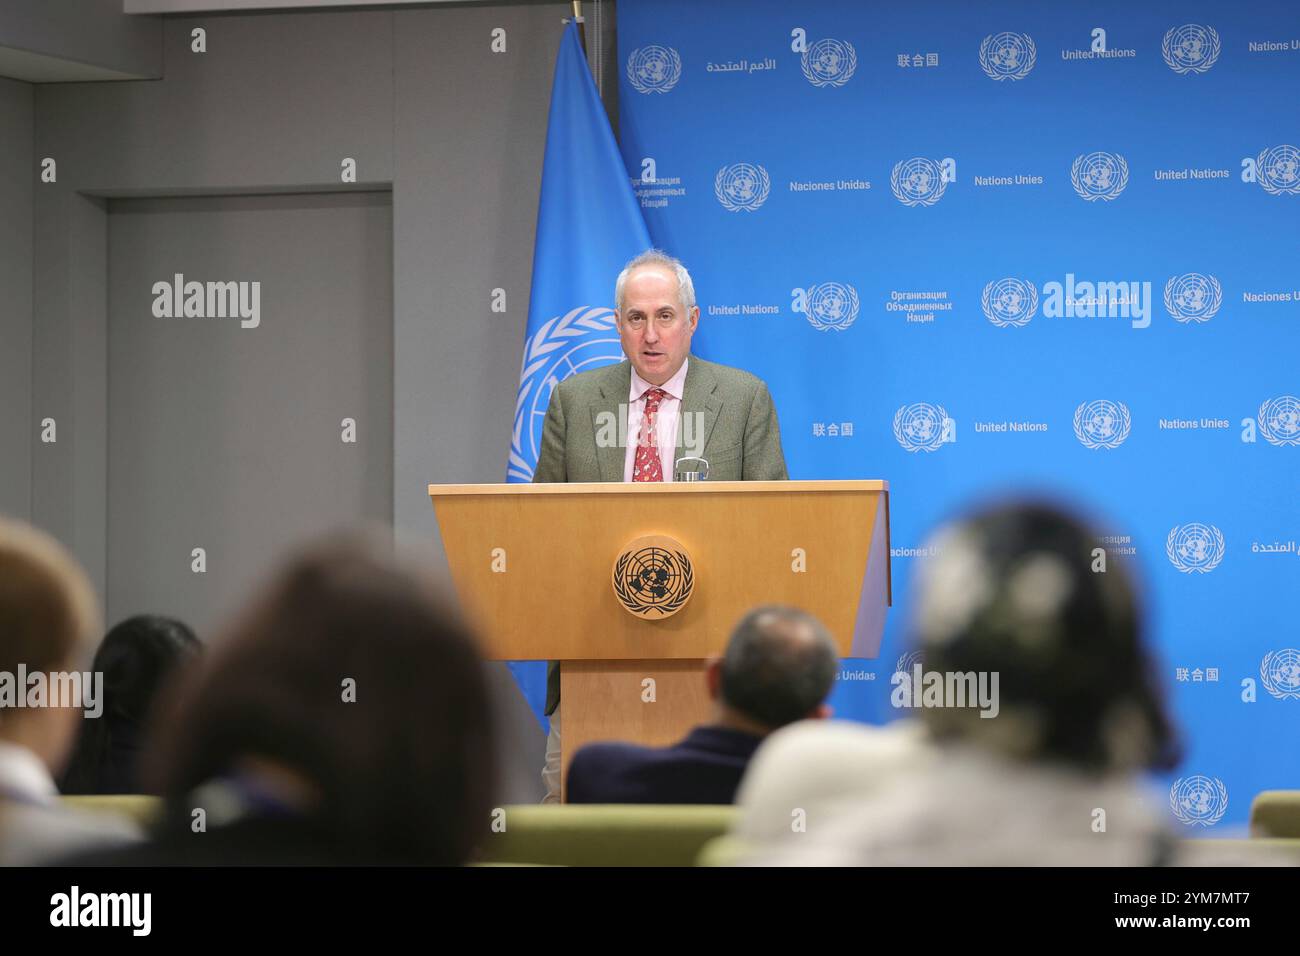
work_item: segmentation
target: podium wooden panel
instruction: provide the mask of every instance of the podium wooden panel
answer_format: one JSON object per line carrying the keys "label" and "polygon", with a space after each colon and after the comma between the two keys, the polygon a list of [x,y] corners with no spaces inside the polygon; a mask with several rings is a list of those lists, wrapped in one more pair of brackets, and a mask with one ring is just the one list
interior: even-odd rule
{"label": "podium wooden panel", "polygon": [[[711,707],[703,674],[706,661],[682,659],[631,661],[565,661],[561,671],[563,783],[571,757],[585,743],[602,740],[632,741],[650,746],[664,746],[682,739],[693,727],[707,720]],[[645,679],[654,680],[654,702],[646,702]]]}
{"label": "podium wooden panel", "polygon": [[[708,717],[709,703],[701,674],[705,659],[722,651],[733,626],[746,611],[759,604],[789,604],[809,610],[827,625],[844,656],[870,658],[878,654],[890,592],[887,482],[877,481],[508,484],[428,486],[463,611],[480,633],[488,657],[505,660],[558,659],[566,662],[562,670],[564,764],[582,743],[600,739],[621,739],[657,745],[671,742]],[[674,616],[646,621],[624,610],[610,584],[614,561],[630,541],[651,534],[673,537],[689,554],[696,577],[692,597]],[[643,680],[654,678],[655,701],[643,701]]]}

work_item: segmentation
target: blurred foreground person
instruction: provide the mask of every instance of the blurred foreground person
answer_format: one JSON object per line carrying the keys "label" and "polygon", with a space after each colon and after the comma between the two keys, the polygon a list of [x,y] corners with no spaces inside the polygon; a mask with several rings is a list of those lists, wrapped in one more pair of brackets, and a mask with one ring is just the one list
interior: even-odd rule
{"label": "blurred foreground person", "polygon": [[133,794],[146,792],[137,773],[148,718],[160,692],[182,667],[195,661],[202,646],[190,628],[178,620],[154,615],[139,615],[123,620],[109,631],[95,655],[92,671],[103,674],[103,715],[99,720],[85,721],[60,787],[63,794]]}
{"label": "blurred foreground person", "polygon": [[881,727],[848,720],[802,721],[773,732],[756,752],[734,799],[740,811],[728,839],[713,847],[711,863],[722,865],[752,856],[805,848],[808,820],[819,826],[842,814],[851,813],[899,780],[924,769],[938,755],[921,720],[903,719]]}
{"label": "blurred foreground person", "polygon": [[489,825],[495,760],[488,690],[482,662],[472,636],[432,585],[427,571],[397,565],[390,541],[350,536],[332,539],[292,560],[179,687],[172,712],[160,711],[158,746],[146,771],[165,799],[165,817],[154,840],[141,849],[72,862],[115,865],[332,864],[461,864]]}
{"label": "blurred foreground person", "polygon": [[139,836],[131,825],[114,817],[102,818],[69,810],[60,804],[53,776],[60,772],[81,726],[102,720],[102,684],[97,684],[92,673],[79,670],[89,658],[93,639],[99,626],[96,598],[82,570],[55,540],[25,525],[0,520],[0,865],[27,865],[92,847],[125,842]]}
{"label": "blurred foreground person", "polygon": [[[1100,540],[1082,524],[1049,504],[994,506],[943,530],[933,541],[935,557],[921,563],[910,632],[922,654],[922,677],[895,675],[892,702],[921,723],[934,754],[928,758],[904,757],[882,781],[863,765],[859,800],[842,799],[827,813],[807,819],[803,832],[790,833],[791,807],[761,803],[764,814],[782,814],[786,838],[755,846],[745,862],[805,865],[1157,865],[1175,862],[1175,843],[1164,822],[1167,809],[1138,782],[1142,770],[1172,767],[1178,750],[1143,641],[1134,586],[1123,563],[1107,554],[1103,571]],[[749,820],[750,832],[763,831],[763,820]],[[769,777],[795,767],[765,767]]]}

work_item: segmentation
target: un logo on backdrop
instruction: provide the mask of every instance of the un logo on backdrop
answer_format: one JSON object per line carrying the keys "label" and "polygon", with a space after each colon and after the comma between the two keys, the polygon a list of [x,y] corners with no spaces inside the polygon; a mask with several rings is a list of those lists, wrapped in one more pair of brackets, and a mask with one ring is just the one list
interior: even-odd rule
{"label": "un logo on backdrop", "polygon": [[1036,62],[1036,49],[1033,39],[1025,33],[1003,32],[983,38],[979,51],[979,62],[985,73],[994,80],[1020,80],[1029,74]]}
{"label": "un logo on backdrop", "polygon": [[1222,292],[1220,284],[1215,276],[1196,273],[1189,273],[1169,278],[1164,291],[1164,304],[1170,315],[1181,323],[1207,321],[1216,314],[1222,304]]}
{"label": "un logo on backdrop", "polygon": [[624,358],[616,329],[613,310],[606,307],[580,306],[545,323],[524,344],[520,383],[517,396],[508,466],[508,478],[519,481],[531,481],[542,440],[542,428],[552,392],[558,382],[581,371],[619,362]]}
{"label": "un logo on backdrop", "polygon": [[1196,24],[1187,24],[1167,30],[1162,43],[1162,51],[1166,64],[1178,74],[1203,73],[1210,69],[1218,59],[1221,47],[1219,35],[1213,27]]}
{"label": "un logo on backdrop", "polygon": [[1300,399],[1289,395],[1285,395],[1261,403],[1258,415],[1259,432],[1270,443],[1279,446],[1300,445]]}
{"label": "un logo on backdrop", "polygon": [[1038,292],[1033,283],[1020,279],[1008,277],[988,283],[984,288],[981,299],[982,309],[988,320],[998,327],[1021,327],[1027,324],[1035,315],[1038,304]]}
{"label": "un logo on backdrop", "polygon": [[1265,191],[1275,195],[1300,193],[1300,151],[1294,146],[1283,144],[1261,152],[1256,160],[1257,180]]}
{"label": "un logo on backdrop", "polygon": [[905,676],[910,680],[912,677],[915,666],[919,664],[924,666],[923,655],[923,651],[919,650],[912,650],[901,655],[897,660],[894,674],[900,674]]}
{"label": "un logo on backdrop", "polygon": [[1125,403],[1105,400],[1080,403],[1074,414],[1073,425],[1077,439],[1086,447],[1093,449],[1118,447],[1129,435],[1131,428],[1131,415]]}
{"label": "un logo on backdrop", "polygon": [[1078,194],[1087,201],[1112,200],[1119,196],[1127,186],[1129,175],[1128,164],[1122,155],[1101,151],[1078,156],[1071,166],[1071,181]]}
{"label": "un logo on backdrop", "polygon": [[1167,536],[1166,553],[1172,564],[1180,571],[1186,573],[1208,573],[1218,566],[1225,553],[1224,537],[1216,526],[1197,523],[1190,523],[1173,527]]}
{"label": "un logo on backdrop", "polygon": [[1269,694],[1279,699],[1293,699],[1300,700],[1300,650],[1292,648],[1286,648],[1267,653],[1261,662],[1260,669],[1261,682]]}
{"label": "un logo on backdrop", "polygon": [[841,87],[854,75],[857,64],[857,56],[854,46],[849,42],[828,38],[819,40],[802,52],[801,59],[801,68],[806,79],[815,87]]}
{"label": "un logo on backdrop", "polygon": [[1228,805],[1227,789],[1219,778],[1209,778],[1199,774],[1175,780],[1170,789],[1169,800],[1171,809],[1180,822],[1189,826],[1213,826],[1223,817]]}
{"label": "un logo on backdrop", "polygon": [[859,297],[855,288],[851,285],[834,282],[825,282],[808,287],[806,298],[806,316],[811,325],[819,330],[833,329],[839,331],[847,329],[857,318],[859,310]]}
{"label": "un logo on backdrop", "polygon": [[927,158],[915,157],[895,164],[891,176],[891,186],[894,196],[901,202],[909,206],[931,206],[942,198],[947,184],[938,163]]}
{"label": "un logo on backdrop", "polygon": [[946,442],[951,441],[953,424],[943,407],[926,403],[915,403],[899,408],[894,418],[893,429],[895,438],[904,449],[910,452],[924,451],[933,452]]}
{"label": "un logo on backdrop", "polygon": [[629,56],[626,68],[626,74],[629,81],[636,90],[644,94],[655,93],[666,93],[675,87],[681,76],[682,64],[679,54],[675,49],[658,45],[649,45],[633,51]]}
{"label": "un logo on backdrop", "polygon": [[715,176],[715,196],[725,209],[732,211],[754,211],[763,205],[770,193],[770,177],[763,165],[744,163],[737,163],[722,167]]}

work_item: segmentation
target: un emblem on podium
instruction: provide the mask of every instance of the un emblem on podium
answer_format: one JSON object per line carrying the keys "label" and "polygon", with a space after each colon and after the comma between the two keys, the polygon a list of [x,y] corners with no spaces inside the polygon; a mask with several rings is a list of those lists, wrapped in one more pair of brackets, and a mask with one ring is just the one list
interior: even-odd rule
{"label": "un emblem on podium", "polygon": [[695,579],[693,564],[688,553],[679,542],[668,536],[652,535],[635,539],[627,544],[614,562],[612,580],[614,592],[621,605],[632,615],[647,620],[657,620],[669,617],[681,610],[693,594]]}

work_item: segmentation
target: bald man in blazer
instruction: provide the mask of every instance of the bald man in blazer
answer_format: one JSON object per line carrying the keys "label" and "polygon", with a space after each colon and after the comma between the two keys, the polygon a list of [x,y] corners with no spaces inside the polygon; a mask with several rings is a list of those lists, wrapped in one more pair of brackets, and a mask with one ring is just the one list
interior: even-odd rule
{"label": "bald man in blazer", "polygon": [[[674,461],[682,457],[702,457],[708,462],[708,480],[783,480],[788,478],[774,405],[764,381],[745,371],[704,360],[690,353],[690,342],[700,317],[689,272],[676,260],[654,249],[631,260],[616,282],[616,324],[627,361],[570,376],[553,388],[533,482],[672,481]],[[544,778],[550,803],[558,801],[560,756],[559,664],[549,663],[546,714],[552,718]]]}

